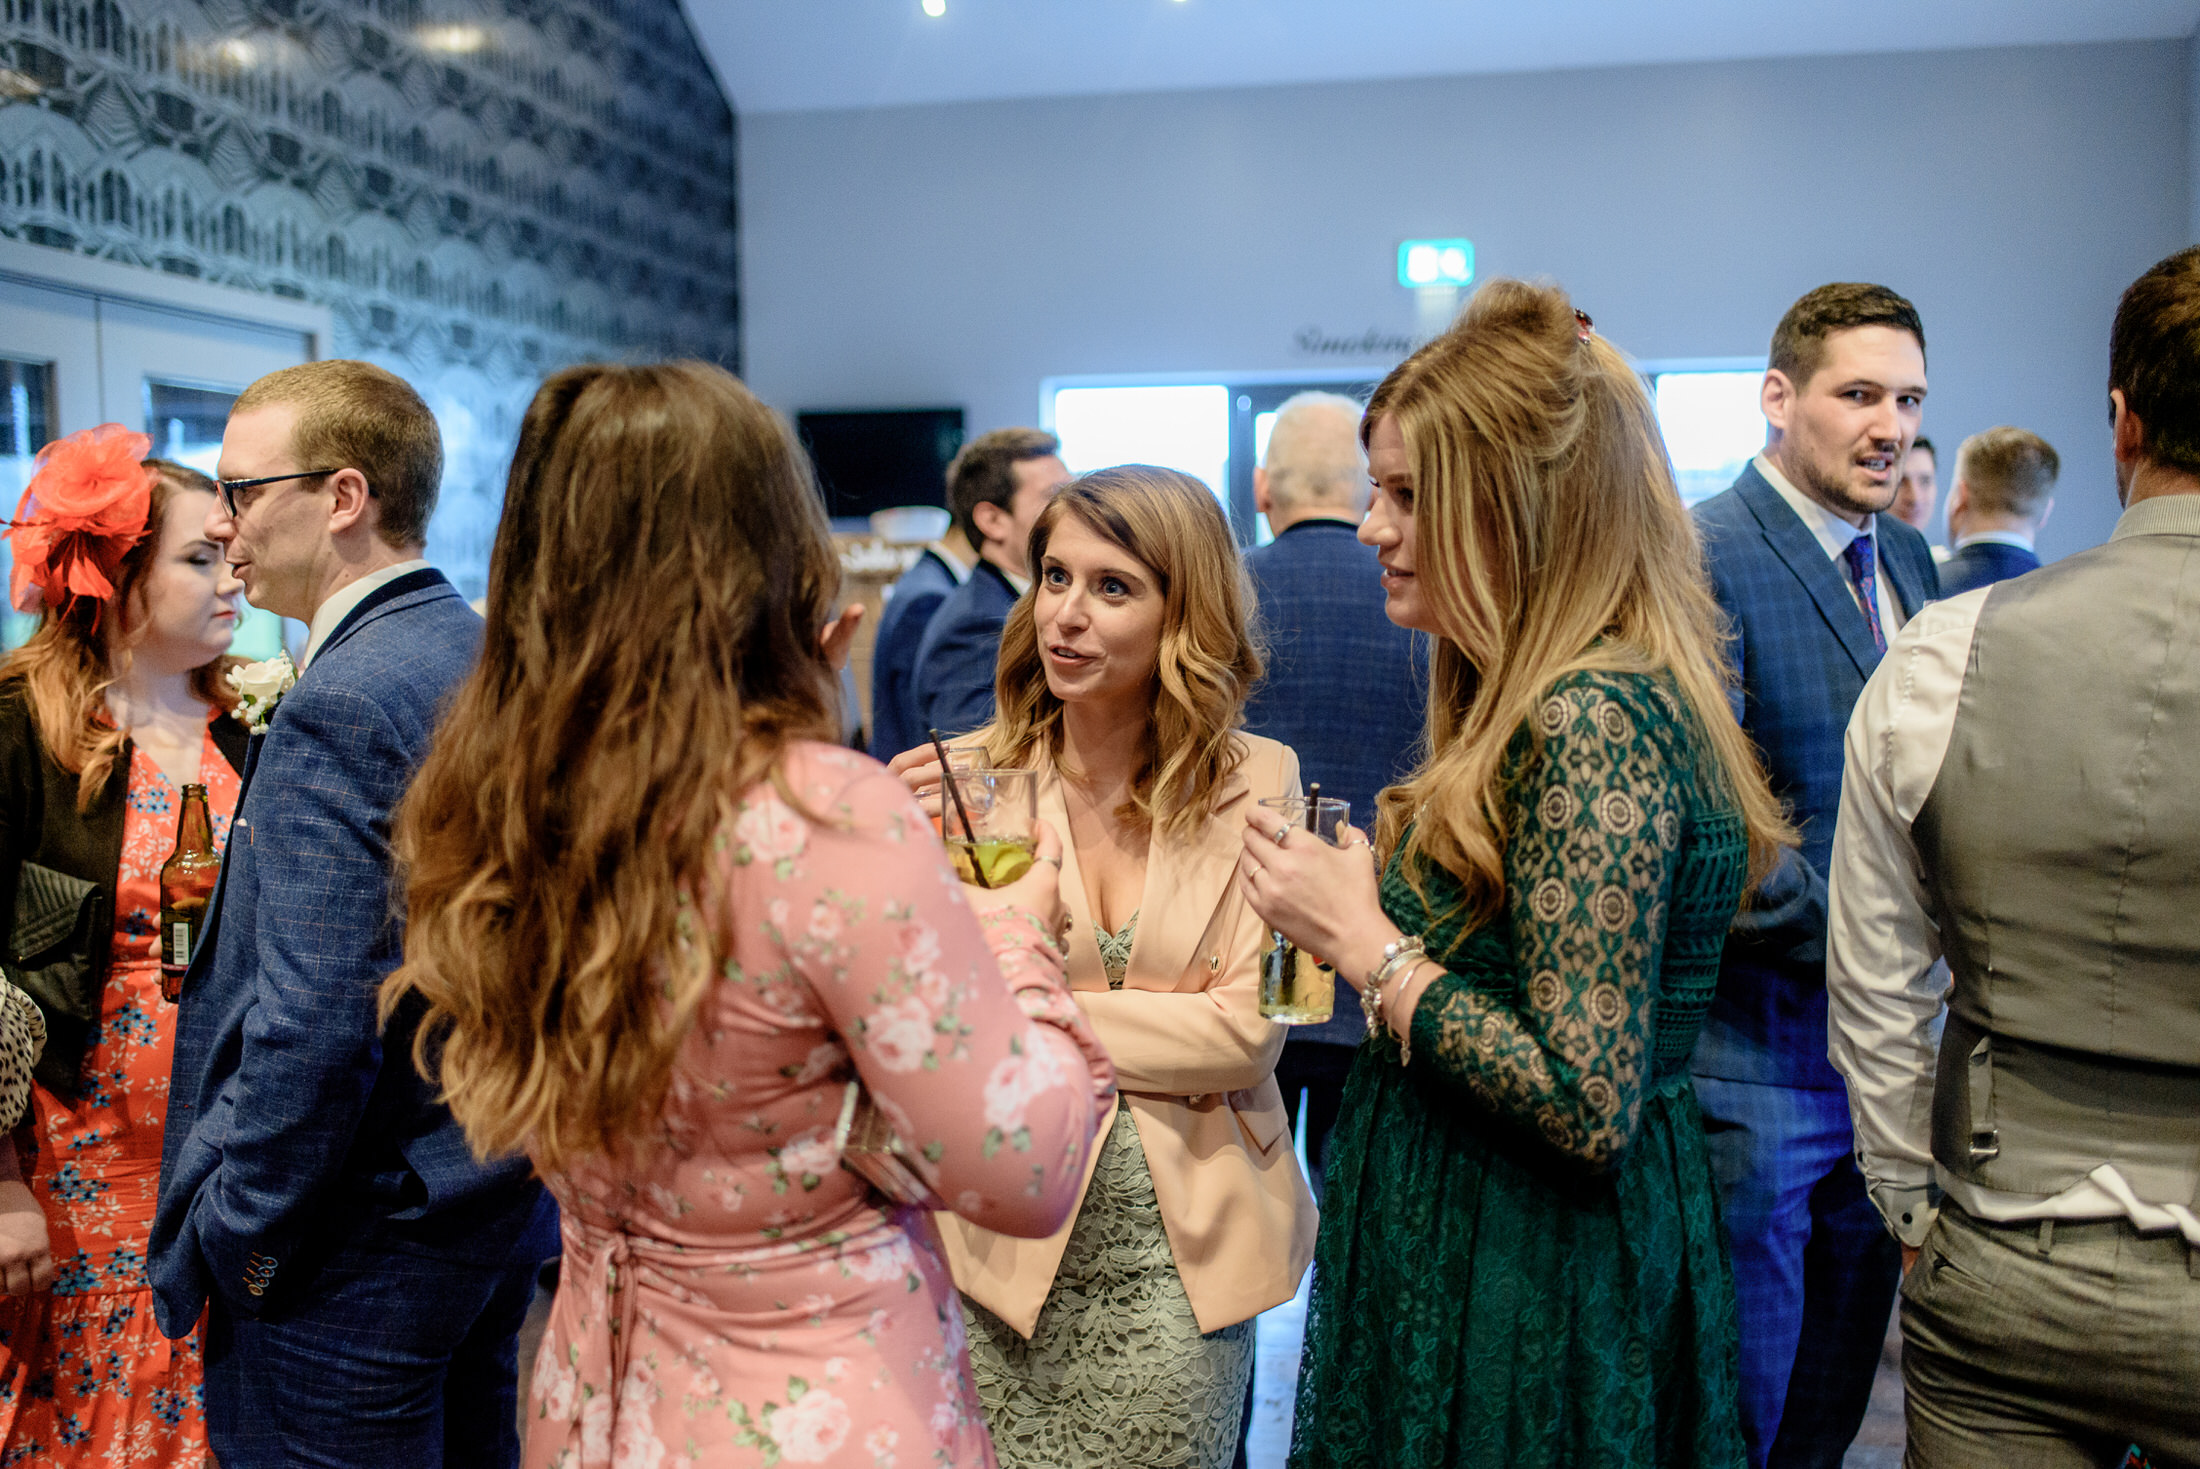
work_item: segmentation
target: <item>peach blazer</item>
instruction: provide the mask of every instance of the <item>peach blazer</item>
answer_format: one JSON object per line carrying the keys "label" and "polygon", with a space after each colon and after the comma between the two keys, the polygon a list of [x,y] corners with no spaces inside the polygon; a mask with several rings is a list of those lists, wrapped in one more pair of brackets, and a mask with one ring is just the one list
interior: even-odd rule
{"label": "peach blazer", "polygon": [[[1257,1012],[1259,962],[1267,929],[1237,891],[1234,875],[1241,848],[1240,825],[1247,800],[1301,792],[1297,756],[1275,740],[1241,734],[1247,752],[1204,829],[1187,842],[1156,840],[1150,849],[1138,925],[1122,990],[1108,989],[1057,774],[1042,766],[1038,811],[1065,840],[1061,892],[1073,921],[1067,968],[1072,991],[1116,1066],[1119,1085],[1138,1130],[1179,1274],[1202,1333],[1240,1322],[1292,1297],[1313,1255],[1318,1215],[1295,1156],[1274,1071],[1286,1031]],[[1040,1240],[1009,1238],[945,1214],[937,1215],[957,1286],[1028,1339],[1035,1328],[1075,1223],[1076,1211],[1056,1234]],[[1093,1148],[1084,1187],[1100,1156]]]}

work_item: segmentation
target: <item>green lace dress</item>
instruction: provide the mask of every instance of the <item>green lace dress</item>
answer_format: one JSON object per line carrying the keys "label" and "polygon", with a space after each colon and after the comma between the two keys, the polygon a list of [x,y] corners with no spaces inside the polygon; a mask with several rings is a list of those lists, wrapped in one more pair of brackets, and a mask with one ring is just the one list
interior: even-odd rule
{"label": "green lace dress", "polygon": [[[1202,1335],[1179,1277],[1133,1116],[1120,1102],[1051,1289],[1029,1342],[969,1297],[963,1298],[973,1376],[1001,1469],[1227,1469],[1235,1450],[1254,1351],[1253,1320]],[[1122,988],[1138,919],[1136,913],[1119,933],[1093,927],[1111,989]]]}
{"label": "green lace dress", "polygon": [[1387,1031],[1358,1052],[1333,1141],[1291,1455],[1292,1468],[1739,1466],[1745,1462],[1736,1409],[1737,1335],[1731,1268],[1688,1062],[1745,878],[1747,835],[1695,723],[1667,676],[1584,672],[1561,679],[1516,740],[1507,769],[1506,899],[1496,919],[1471,934],[1448,911],[1460,891],[1445,872],[1431,873],[1419,898],[1394,862],[1381,884],[1385,912],[1445,966],[1415,1010],[1409,1064]]}

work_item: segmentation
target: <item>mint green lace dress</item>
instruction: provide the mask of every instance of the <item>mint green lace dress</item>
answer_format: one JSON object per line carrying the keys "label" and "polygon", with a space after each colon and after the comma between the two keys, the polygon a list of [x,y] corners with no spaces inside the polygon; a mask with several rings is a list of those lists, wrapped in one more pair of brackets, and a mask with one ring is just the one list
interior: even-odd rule
{"label": "mint green lace dress", "polygon": [[1736,1405],[1737,1337],[1730,1262],[1688,1063],[1746,875],[1746,832],[1696,724],[1666,676],[1585,672],[1561,679],[1516,740],[1507,773],[1506,897],[1497,919],[1471,934],[1447,912],[1460,891],[1446,872],[1430,873],[1418,898],[1394,861],[1381,886],[1385,912],[1445,966],[1415,1010],[1409,1065],[1387,1031],[1360,1049],[1334,1136],[1290,1459],[1293,1469],[1437,1469],[1743,1465]]}
{"label": "mint green lace dress", "polygon": [[[1120,1102],[1053,1284],[1029,1342],[968,1296],[963,1299],[974,1379],[1001,1469],[1227,1469],[1234,1455],[1253,1358],[1255,1325],[1249,1320],[1202,1335],[1179,1277],[1133,1116]],[[1118,933],[1093,926],[1110,988],[1121,989],[1139,919],[1136,913]]]}

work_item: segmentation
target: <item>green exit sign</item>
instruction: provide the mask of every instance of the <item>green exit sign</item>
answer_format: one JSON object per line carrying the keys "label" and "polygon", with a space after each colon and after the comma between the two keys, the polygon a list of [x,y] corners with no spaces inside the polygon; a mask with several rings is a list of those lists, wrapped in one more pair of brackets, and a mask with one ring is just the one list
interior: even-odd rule
{"label": "green exit sign", "polygon": [[1398,278],[1401,285],[1414,288],[1433,287],[1462,287],[1472,282],[1474,269],[1474,247],[1468,239],[1405,240],[1398,248]]}

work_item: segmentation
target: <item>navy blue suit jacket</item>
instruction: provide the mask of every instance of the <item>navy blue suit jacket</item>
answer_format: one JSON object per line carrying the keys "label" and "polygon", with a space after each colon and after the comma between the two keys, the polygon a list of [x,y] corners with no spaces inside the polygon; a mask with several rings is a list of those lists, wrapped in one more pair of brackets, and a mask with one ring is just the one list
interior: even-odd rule
{"label": "navy blue suit jacket", "polygon": [[[969,578],[946,597],[926,629],[918,652],[914,688],[920,735],[928,728],[937,728],[945,737],[975,731],[993,720],[999,645],[1005,622],[1019,596],[1002,571],[981,558]],[[882,758],[895,752],[882,750]]]}
{"label": "navy blue suit jacket", "polygon": [[1981,541],[1960,548],[1938,567],[1941,595],[1949,597],[2038,569],[2041,563],[2036,554],[2019,546]]}
{"label": "navy blue suit jacket", "polygon": [[[1422,640],[1388,620],[1375,550],[1358,542],[1353,525],[1339,520],[1301,520],[1246,558],[1269,651],[1267,673],[1246,706],[1245,729],[1289,746],[1298,754],[1301,781],[1322,783],[1323,794],[1349,800],[1353,824],[1372,831],[1377,792],[1411,774],[1426,709],[1426,655]],[[1335,1015],[1327,1025],[1292,1027],[1289,1041],[1319,1040],[1358,1044],[1366,1033],[1354,990],[1340,984]]]}
{"label": "navy blue suit jacket", "polygon": [[[180,1000],[159,1196],[147,1261],[160,1327],[171,1338],[189,1333],[210,1295],[235,1312],[256,1317],[311,1287],[314,1268],[345,1241],[370,1231],[377,1245],[498,1264],[528,1243],[554,1254],[554,1210],[523,1157],[482,1165],[412,1062],[412,1020],[399,1014],[385,1035],[377,1024],[377,986],[398,965],[403,939],[389,849],[390,814],[426,754],[443,705],[477,656],[482,623],[439,572],[421,569],[376,589],[337,626],[250,749],[219,885]],[[420,1301],[423,1315],[446,1304]]]}
{"label": "navy blue suit jacket", "polygon": [[[1718,991],[1695,1051],[1694,1070],[1704,1076],[1823,1089],[1842,1086],[1828,1059],[1825,980],[1826,876],[1840,793],[1844,733],[1855,703],[1880,657],[1844,570],[1752,463],[1731,487],[1695,509],[1713,587],[1728,622],[1737,716],[1759,751],[1775,795],[1785,801],[1802,838],[1740,915],[1724,954]],[[1940,593],[1935,567],[1923,536],[1888,514],[1874,517],[1880,560],[1905,620]]]}
{"label": "navy blue suit jacket", "polygon": [[927,725],[918,708],[914,683],[919,651],[931,619],[959,583],[953,570],[939,553],[927,548],[893,585],[881,616],[873,651],[870,750],[884,760],[924,742]]}

